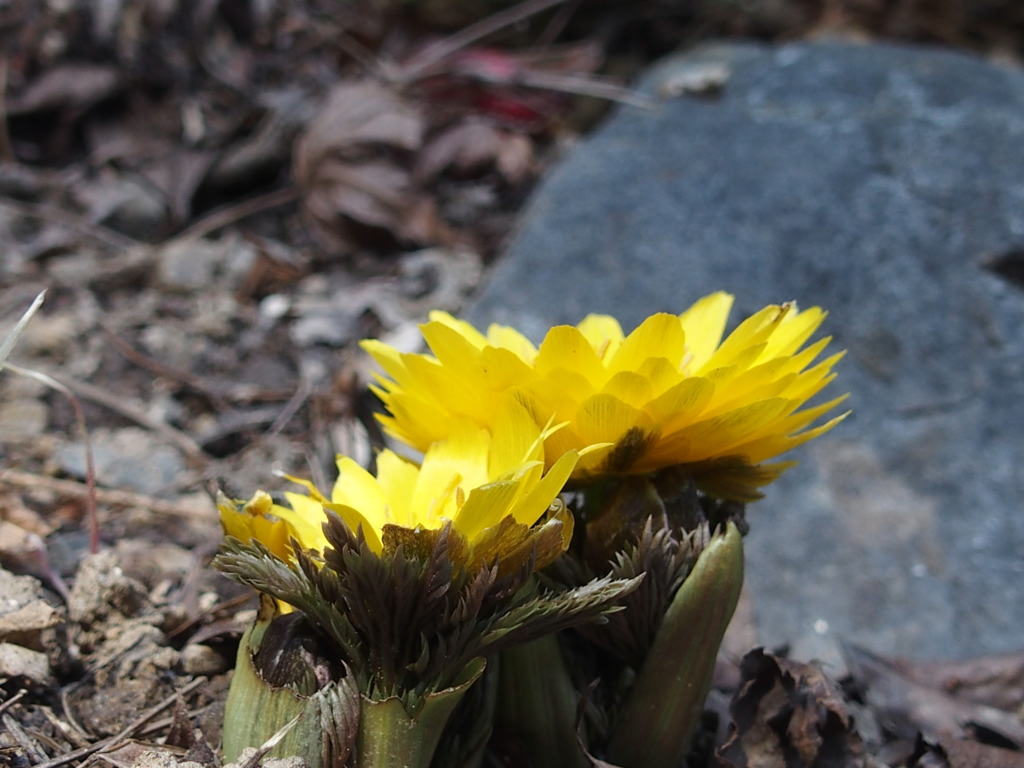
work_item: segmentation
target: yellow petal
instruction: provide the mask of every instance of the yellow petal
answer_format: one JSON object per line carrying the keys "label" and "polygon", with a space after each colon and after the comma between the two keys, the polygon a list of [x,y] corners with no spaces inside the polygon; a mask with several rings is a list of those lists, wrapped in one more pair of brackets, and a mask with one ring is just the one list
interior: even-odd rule
{"label": "yellow petal", "polygon": [[441,516],[452,520],[456,509],[455,488],[460,487],[464,489],[477,487],[488,482],[487,461],[490,436],[488,431],[478,428],[463,419],[453,422],[451,435],[445,440],[431,445],[424,457],[410,504],[410,508],[418,523],[431,527],[436,527]]}
{"label": "yellow petal", "polygon": [[707,407],[704,416],[709,417],[753,401],[762,400],[780,395],[797,379],[798,374],[794,373],[780,375],[786,364],[786,359],[777,359],[754,367],[732,378],[726,387],[721,388],[721,397],[715,398],[713,403]]}
{"label": "yellow petal", "polygon": [[479,363],[483,379],[487,388],[495,392],[499,392],[524,385],[537,377],[534,370],[515,353],[507,349],[488,346],[481,354]]}
{"label": "yellow petal", "polygon": [[383,399],[393,415],[389,416],[377,413],[376,417],[389,434],[420,450],[425,450],[427,446],[447,435],[453,414],[433,399],[402,392]]}
{"label": "yellow petal", "polygon": [[537,355],[537,349],[533,343],[523,335],[511,327],[496,324],[492,324],[487,330],[487,342],[494,348],[504,349],[513,353],[526,364],[533,365]]}
{"label": "yellow petal", "polygon": [[[421,333],[440,364],[451,369],[455,376],[476,378],[477,370],[474,364],[480,359],[481,351],[463,335],[449,325],[436,321],[420,325]],[[472,386],[474,382],[470,381],[468,385]]]}
{"label": "yellow petal", "polygon": [[786,372],[798,372],[802,371],[816,359],[819,354],[827,347],[831,340],[831,336],[821,339],[805,349],[787,359],[787,362],[783,370]]}
{"label": "yellow petal", "polygon": [[778,357],[787,357],[793,355],[823,322],[828,314],[816,306],[802,312],[796,312],[794,307],[794,311],[789,312],[770,337],[762,358],[766,360]]}
{"label": "yellow petal", "polygon": [[488,463],[488,478],[493,480],[501,477],[531,460],[542,460],[543,454],[541,431],[525,407],[510,396],[504,400],[495,416]]}
{"label": "yellow petal", "polygon": [[637,370],[638,374],[644,377],[650,384],[653,396],[659,396],[680,382],[683,378],[678,366],[671,363],[665,357],[648,357]]}
{"label": "yellow petal", "polygon": [[579,373],[596,389],[602,386],[607,375],[605,369],[597,355],[587,340],[577,328],[570,326],[557,326],[549,331],[540,347],[535,366],[538,374],[543,378],[554,368],[563,368]]}
{"label": "yellow petal", "polygon": [[715,386],[710,380],[698,376],[685,379],[646,405],[645,410],[651,417],[653,422],[661,425],[664,434],[674,431],[684,424],[693,421],[702,412],[713,397]]}
{"label": "yellow petal", "polygon": [[679,317],[664,313],[659,313],[649,317],[626,338],[608,364],[608,372],[635,371],[649,357],[658,356],[667,358],[673,366],[678,367],[682,361],[685,349],[685,336]]}
{"label": "yellow petal", "polygon": [[375,477],[350,458],[339,456],[337,460],[337,467],[339,474],[332,491],[331,500],[334,504],[345,505],[360,510],[362,516],[376,530],[380,530],[387,521],[385,514],[386,497]]}
{"label": "yellow petal", "polygon": [[471,344],[478,349],[482,349],[486,345],[487,341],[485,337],[474,327],[469,323],[458,319],[446,312],[438,310],[434,310],[429,313],[429,321],[446,325],[456,331],[461,335]]}
{"label": "yellow petal", "polygon": [[382,550],[382,543],[379,529],[370,524],[358,509],[348,505],[329,502],[324,504],[324,508],[336,513],[353,533],[361,531],[367,543],[375,553],[380,554]]}
{"label": "yellow petal", "polygon": [[606,394],[597,394],[583,402],[577,411],[574,424],[577,433],[585,445],[608,442],[617,444],[625,433],[634,428],[638,428],[645,432],[650,432],[654,426],[653,420],[644,412],[625,403],[616,397]]}
{"label": "yellow petal", "polygon": [[831,373],[831,369],[845,354],[845,350],[827,358],[799,375],[782,394],[792,399],[808,400],[826,384],[834,378],[835,374]]}
{"label": "yellow petal", "polygon": [[454,414],[467,415],[479,422],[486,419],[489,415],[484,398],[487,394],[476,385],[443,366],[437,361],[425,356],[408,355],[403,358],[411,375],[416,377],[418,386],[414,393],[410,388],[409,393],[428,399],[432,399]]}
{"label": "yellow petal", "polygon": [[[850,412],[846,412],[835,417],[819,427],[806,430],[797,434],[790,434],[782,432],[769,435],[747,444],[738,446],[734,449],[736,454],[744,456],[752,463],[759,463],[767,459],[793,449],[829,431],[848,416]],[[835,403],[829,403],[829,408],[834,407]],[[811,417],[808,421],[815,420]]]}
{"label": "yellow petal", "polygon": [[544,444],[546,466],[553,466],[562,456],[571,451],[580,451],[589,445],[582,440],[573,425],[564,426],[552,435],[546,438]]}
{"label": "yellow petal", "polygon": [[650,383],[642,376],[631,371],[620,371],[612,376],[605,385],[602,392],[615,397],[633,407],[639,409],[643,408],[652,399],[653,393]]}
{"label": "yellow petal", "polygon": [[[727,360],[716,353],[705,367],[698,373],[714,382],[719,389],[719,395],[725,397],[728,392],[725,386],[726,382],[748,370],[758,359],[766,346],[765,341],[738,350]],[[724,361],[723,365],[716,364]]]}
{"label": "yellow petal", "polygon": [[780,415],[789,402],[781,397],[748,404],[710,418],[699,421],[663,438],[649,453],[667,461],[669,457],[676,457],[671,463],[685,463],[698,461],[724,454],[728,449],[737,444]]}
{"label": "yellow petal", "polygon": [[520,483],[516,481],[501,481],[488,484],[471,490],[465,502],[454,516],[453,525],[457,530],[471,540],[486,528],[497,524],[505,517],[516,495]]}
{"label": "yellow petal", "polygon": [[701,299],[679,316],[686,341],[688,360],[686,367],[691,371],[698,371],[703,368],[720,343],[733,302],[733,296],[723,292],[717,292]]}
{"label": "yellow petal", "polygon": [[579,323],[577,327],[602,361],[610,360],[617,350],[624,337],[620,324],[615,318],[607,315],[590,314],[583,321]]}
{"label": "yellow petal", "polygon": [[416,522],[411,506],[411,502],[420,468],[410,461],[396,454],[389,449],[385,449],[378,454],[376,462],[377,470],[377,481],[386,499],[385,518],[387,522],[412,528]]}
{"label": "yellow petal", "polygon": [[244,505],[239,505],[229,500],[221,494],[218,498],[217,505],[225,535],[236,538],[245,543],[257,540],[264,544],[269,550],[282,559],[286,559],[291,555],[288,540],[291,533],[286,523],[272,514],[273,503],[269,495],[262,491],[257,491],[252,500]]}
{"label": "yellow petal", "polygon": [[517,522],[527,525],[533,525],[549,507],[564,487],[576,466],[579,457],[576,451],[568,451],[559,458],[543,478],[533,488],[528,494],[514,505],[511,513]]}
{"label": "yellow petal", "polygon": [[[407,373],[400,353],[394,348],[375,339],[367,339],[360,342],[360,347],[370,355],[396,383],[406,379]],[[390,388],[391,383],[386,379],[381,379],[386,388]]]}
{"label": "yellow petal", "polygon": [[532,382],[523,388],[541,408],[533,414],[538,420],[550,418],[553,414],[558,421],[572,419],[580,402],[595,394],[596,390],[586,378],[578,372],[559,367],[551,370],[543,379]]}
{"label": "yellow petal", "polygon": [[767,339],[789,311],[789,306],[769,305],[740,324],[725,340],[703,366],[696,370],[702,372],[734,363],[736,358],[740,357],[752,347],[765,344],[758,349],[759,354],[765,348]]}

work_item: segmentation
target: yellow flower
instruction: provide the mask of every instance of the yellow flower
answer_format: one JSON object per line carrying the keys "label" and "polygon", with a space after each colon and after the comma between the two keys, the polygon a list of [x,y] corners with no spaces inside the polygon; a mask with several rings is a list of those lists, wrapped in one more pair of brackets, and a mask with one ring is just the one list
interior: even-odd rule
{"label": "yellow flower", "polygon": [[788,464],[760,464],[829,430],[843,415],[812,429],[811,424],[845,398],[798,410],[835,376],[830,371],[843,352],[811,365],[830,341],[826,338],[800,350],[826,316],[819,307],[800,312],[794,303],[768,306],[745,321],[723,341],[722,337],[733,298],[721,292],[703,298],[680,315],[655,314],[626,337],[614,317],[592,314],[577,326],[553,327],[538,348],[512,328],[492,324],[486,335],[445,313],[435,312],[421,330],[434,355],[403,354],[376,340],[362,343],[390,378],[380,377],[375,392],[383,399],[391,415],[380,418],[390,434],[421,450],[448,435],[452,421],[465,418],[482,427],[492,423],[497,404],[510,393],[541,423],[565,424],[545,438],[545,456],[549,466],[567,451],[601,446],[580,457],[574,476],[579,480],[601,475],[648,473],[669,466],[690,465],[703,488],[727,498],[756,499],[757,488],[773,480]]}
{"label": "yellow flower", "polygon": [[286,493],[290,508],[274,504],[267,493],[260,491],[246,504],[236,504],[222,498],[219,507],[225,533],[246,542],[255,538],[284,560],[291,556],[289,540],[293,538],[304,548],[322,551],[328,543],[322,529],[327,509],[337,514],[353,532],[361,530],[370,548],[378,554],[403,546],[406,552],[428,549],[448,522],[451,526],[450,557],[472,569],[500,561],[500,572],[508,572],[535,556],[537,569],[551,562],[567,548],[572,533],[572,516],[556,500],[578,461],[577,451],[569,450],[545,473],[543,442],[554,430],[542,430],[523,406],[509,397],[497,406],[490,429],[484,429],[463,418],[453,418],[446,438],[428,447],[420,466],[386,449],[378,455],[376,478],[348,457],[338,457],[339,475],[329,499],[303,480],[309,494]]}

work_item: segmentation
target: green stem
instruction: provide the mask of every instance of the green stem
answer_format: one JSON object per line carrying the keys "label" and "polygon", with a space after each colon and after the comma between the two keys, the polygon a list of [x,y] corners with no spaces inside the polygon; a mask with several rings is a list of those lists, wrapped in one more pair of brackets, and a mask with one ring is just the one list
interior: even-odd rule
{"label": "green stem", "polygon": [[579,697],[570,680],[556,635],[552,634],[500,653],[500,680],[495,722],[497,726],[523,740],[532,768],[590,768],[591,764],[582,751],[576,735],[576,710]]}
{"label": "green stem", "polygon": [[645,661],[614,725],[607,752],[609,762],[625,768],[654,768],[680,765],[687,752],[692,735],[700,720],[711,681],[718,650],[737,603],[743,579],[743,552],[741,535],[733,523],[729,523],[725,533],[716,535],[700,556],[691,573],[675,595]]}

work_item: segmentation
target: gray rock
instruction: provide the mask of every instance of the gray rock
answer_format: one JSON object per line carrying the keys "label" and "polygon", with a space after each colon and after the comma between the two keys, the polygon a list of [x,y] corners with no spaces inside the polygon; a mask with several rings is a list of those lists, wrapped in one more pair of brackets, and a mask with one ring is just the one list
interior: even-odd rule
{"label": "gray rock", "polygon": [[144,178],[130,174],[122,176],[107,174],[89,184],[80,185],[75,193],[88,210],[88,219],[103,224],[136,239],[145,240],[155,239],[167,222],[168,208],[160,192]]}
{"label": "gray rock", "polygon": [[11,643],[41,652],[46,652],[45,642],[48,632],[62,623],[62,617],[53,607],[43,600],[36,600],[18,609],[0,614],[0,642]]}
{"label": "gray rock", "polygon": [[71,620],[87,625],[107,617],[133,617],[147,607],[145,586],[127,575],[121,567],[117,556],[113,551],[105,550],[85,558],[80,565],[68,602],[68,613]]}
{"label": "gray rock", "polygon": [[182,671],[191,675],[204,675],[213,676],[224,672],[232,666],[225,657],[209,646],[201,644],[193,643],[185,646],[181,651],[180,660]]}
{"label": "gray rock", "polygon": [[47,656],[43,653],[35,651],[10,643],[0,643],[0,675],[4,678],[17,678],[26,680],[36,686],[48,686],[53,685],[54,681]]}
{"label": "gray rock", "polygon": [[802,464],[782,478],[750,512],[749,573],[763,643],[834,633],[882,652],[919,656],[964,656],[1018,648],[1024,631],[1024,288],[1024,74],[960,54],[920,48],[799,44],[780,47],[718,46],[666,61],[649,73],[642,86],[650,94],[680,93],[672,85],[687,68],[723,63],[731,74],[716,97],[681,96],[652,111],[624,108],[555,170],[536,193],[518,238],[468,315],[475,323],[511,322],[536,338],[552,323],[577,321],[590,311],[615,313],[628,329],[653,311],[680,311],[701,296],[721,288],[737,294],[734,322],[769,303],[792,299],[831,310],[823,330],[849,351],[834,391],[850,390],[853,416],[831,434],[796,453]]}
{"label": "gray rock", "polygon": [[0,567],[0,618],[23,609],[33,603],[43,599],[44,593],[38,580],[30,576],[16,575]]}
{"label": "gray rock", "polygon": [[[116,430],[97,430],[92,436],[92,448],[97,481],[104,485],[116,488],[127,488],[151,495],[165,493],[176,481],[186,468],[185,461],[180,451],[168,445],[152,434],[138,428],[130,427]],[[84,447],[80,442],[67,444],[58,450],[55,457],[62,470],[77,477],[85,478],[86,468]]]}
{"label": "gray rock", "polygon": [[211,285],[216,269],[223,256],[224,248],[218,243],[200,239],[171,240],[159,253],[157,274],[159,285],[167,290],[184,293],[188,293],[205,289]]}
{"label": "gray rock", "polygon": [[22,443],[30,441],[40,435],[46,428],[48,417],[48,410],[45,404],[33,398],[20,398],[0,403],[0,443]]}

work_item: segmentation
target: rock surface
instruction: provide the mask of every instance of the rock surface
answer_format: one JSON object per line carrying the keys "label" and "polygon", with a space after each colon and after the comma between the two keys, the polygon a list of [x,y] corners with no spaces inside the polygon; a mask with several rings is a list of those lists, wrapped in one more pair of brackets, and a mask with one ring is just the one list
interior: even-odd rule
{"label": "rock surface", "polygon": [[[475,323],[510,322],[536,338],[553,322],[576,322],[590,311],[615,313],[628,330],[652,311],[680,311],[702,295],[721,288],[737,294],[734,322],[768,303],[792,299],[831,310],[823,329],[851,354],[839,366],[839,387],[851,391],[852,418],[824,438],[797,453],[802,465],[786,474],[750,512],[749,577],[763,643],[794,641],[809,655],[828,653],[829,641],[839,635],[881,652],[918,656],[965,656],[1019,648],[1024,628],[1024,226],[1024,73],[954,53],[903,47],[799,44],[782,47],[715,46],[662,62],[641,85],[662,100],[654,112],[625,108],[565,159],[538,190],[517,239],[468,315]],[[665,97],[699,81],[702,68],[723,71],[729,76],[717,95]]]}

